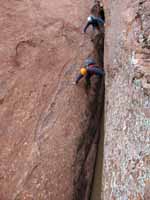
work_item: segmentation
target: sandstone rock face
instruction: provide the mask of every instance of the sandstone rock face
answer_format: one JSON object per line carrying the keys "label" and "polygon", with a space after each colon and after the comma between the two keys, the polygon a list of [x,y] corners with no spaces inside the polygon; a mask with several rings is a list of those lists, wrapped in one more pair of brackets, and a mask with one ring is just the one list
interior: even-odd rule
{"label": "sandstone rock face", "polygon": [[96,123],[99,119],[98,114],[99,109],[96,103],[99,94],[95,95],[99,89],[94,83],[93,88],[86,94],[83,81],[77,86],[73,85],[74,78],[77,74],[82,61],[88,56],[93,54],[93,47],[88,34],[84,37],[82,30],[92,4],[91,0],[82,0],[84,1],[70,0],[53,1],[49,0],[29,0],[17,1],[1,0],[0,15],[0,25],[1,29],[0,34],[0,200],[21,200],[25,199],[44,200],[55,200],[88,199],[89,195],[91,180],[91,173],[93,169],[95,151],[98,132]]}
{"label": "sandstone rock face", "polygon": [[100,196],[105,200],[149,200],[150,182],[150,60],[150,18],[149,14],[150,4],[149,0],[132,0],[120,1],[104,0],[106,22],[105,39],[105,63],[106,79],[105,118],[103,123],[103,98],[104,88],[103,81],[93,78],[91,90],[87,91],[84,86],[84,80],[77,87],[73,83],[74,79],[78,72],[79,68],[85,58],[91,55],[96,57],[102,65],[102,36],[94,37],[94,47],[97,51],[93,50],[93,46],[90,40],[92,34],[89,30],[86,36],[81,33],[88,14],[93,2],[89,0],[62,0],[58,2],[47,0],[27,0],[17,1],[1,0],[0,15],[0,121],[0,200],[74,200],[89,200],[93,170],[100,131],[105,131],[104,148],[104,159],[102,185],[102,195],[100,179],[99,194],[94,196],[92,200],[99,200]]}
{"label": "sandstone rock face", "polygon": [[150,147],[150,18],[149,14],[150,8],[150,1],[146,0],[139,0],[113,1],[109,0],[104,2],[105,6],[106,22],[105,49],[105,68],[107,72],[106,79],[105,126],[104,158],[103,175],[102,199],[109,200],[146,200],[150,199]]}

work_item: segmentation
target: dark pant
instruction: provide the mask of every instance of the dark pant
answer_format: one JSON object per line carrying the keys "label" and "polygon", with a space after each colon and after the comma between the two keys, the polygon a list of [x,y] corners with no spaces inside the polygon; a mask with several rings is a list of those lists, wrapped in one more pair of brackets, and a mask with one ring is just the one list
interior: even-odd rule
{"label": "dark pant", "polygon": [[86,80],[86,85],[88,88],[91,84],[90,77],[91,79],[92,74],[90,73],[88,73],[85,78]]}

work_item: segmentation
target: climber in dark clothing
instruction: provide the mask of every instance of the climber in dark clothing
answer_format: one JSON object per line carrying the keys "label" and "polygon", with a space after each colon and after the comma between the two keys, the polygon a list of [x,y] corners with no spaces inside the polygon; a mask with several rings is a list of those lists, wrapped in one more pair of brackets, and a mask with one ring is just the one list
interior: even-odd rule
{"label": "climber in dark clothing", "polygon": [[99,26],[104,24],[104,22],[102,18],[100,17],[96,17],[92,15],[88,17],[87,21],[88,21],[84,29],[84,33],[86,33],[87,28],[91,25],[92,25],[94,32],[96,28],[99,29]]}
{"label": "climber in dark clothing", "polygon": [[86,59],[85,62],[85,66],[80,69],[80,73],[76,79],[75,83],[78,84],[78,82],[79,82],[81,78],[85,76],[86,81],[87,85],[91,86],[90,85],[90,80],[91,76],[95,75],[102,76],[105,74],[103,69],[98,67],[93,59]]}

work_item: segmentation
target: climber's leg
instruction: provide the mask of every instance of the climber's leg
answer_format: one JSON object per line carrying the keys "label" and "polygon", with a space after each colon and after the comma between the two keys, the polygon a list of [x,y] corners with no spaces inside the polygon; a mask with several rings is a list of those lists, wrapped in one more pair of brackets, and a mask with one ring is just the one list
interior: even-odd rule
{"label": "climber's leg", "polygon": [[91,83],[90,79],[92,75],[89,73],[88,73],[85,78],[86,79],[86,83],[85,84],[87,85],[85,85],[87,89],[90,88],[91,84]]}

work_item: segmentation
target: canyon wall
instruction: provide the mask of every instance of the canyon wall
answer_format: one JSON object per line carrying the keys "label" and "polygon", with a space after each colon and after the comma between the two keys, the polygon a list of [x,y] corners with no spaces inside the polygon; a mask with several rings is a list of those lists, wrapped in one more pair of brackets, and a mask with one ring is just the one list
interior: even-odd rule
{"label": "canyon wall", "polygon": [[103,178],[102,189],[102,199],[109,200],[109,199],[116,200],[146,200],[150,199],[150,118],[150,14],[150,2],[147,0],[125,0],[127,1],[114,0],[116,1],[104,0],[106,20],[105,41],[105,60],[106,80],[105,85],[106,91],[105,98],[105,130],[104,153]]}
{"label": "canyon wall", "polygon": [[[95,200],[149,200],[150,182],[150,18],[149,14],[150,4],[149,0],[130,0],[122,1],[103,0],[106,20],[105,29],[104,59],[105,75],[105,110],[103,114],[104,102],[104,80],[92,77],[92,86],[88,91],[83,80],[76,86],[74,81],[85,58],[91,56],[96,58],[99,64],[103,65],[103,33],[96,36],[90,28],[87,33],[83,35],[83,28],[94,1],[88,0],[79,1],[75,0],[63,0],[59,1],[41,0],[14,1],[2,0],[0,10],[0,105],[0,200],[46,200],[51,199],[60,200],[88,200],[90,196]],[[100,147],[97,156],[97,163],[95,167],[95,161],[98,142]],[[93,180],[94,166],[96,171]]]}
{"label": "canyon wall", "polygon": [[74,82],[85,58],[89,56],[95,56],[93,45],[91,41],[92,29],[89,30],[87,35],[83,35],[83,28],[86,22],[87,17],[93,4],[90,0],[79,1],[75,0],[62,0],[58,2],[49,0],[28,0],[18,1],[2,0],[0,10],[0,119],[0,200],[21,200],[26,199],[43,200],[54,199],[52,200],[88,199],[90,190],[98,136],[99,109],[96,102],[99,96],[100,87],[99,80],[93,78],[91,90],[86,90],[83,79],[77,87]]}

